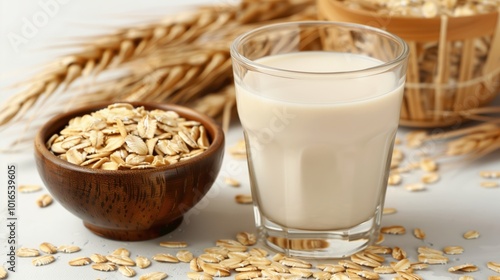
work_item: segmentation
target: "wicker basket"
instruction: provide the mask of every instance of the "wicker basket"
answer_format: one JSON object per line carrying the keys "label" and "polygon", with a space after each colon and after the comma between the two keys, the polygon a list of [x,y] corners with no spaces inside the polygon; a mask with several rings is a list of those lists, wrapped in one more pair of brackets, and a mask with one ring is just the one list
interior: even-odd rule
{"label": "wicker basket", "polygon": [[489,103],[500,92],[500,17],[498,12],[459,17],[450,17],[444,16],[432,18],[423,18],[396,16],[383,16],[374,12],[358,9],[349,8],[337,0],[317,0],[319,19],[325,20],[351,22],[368,25],[384,29],[403,38],[408,44],[410,48],[410,53],[405,91],[401,113],[400,125],[415,127],[440,127],[451,126],[461,122],[476,108],[482,107]]}

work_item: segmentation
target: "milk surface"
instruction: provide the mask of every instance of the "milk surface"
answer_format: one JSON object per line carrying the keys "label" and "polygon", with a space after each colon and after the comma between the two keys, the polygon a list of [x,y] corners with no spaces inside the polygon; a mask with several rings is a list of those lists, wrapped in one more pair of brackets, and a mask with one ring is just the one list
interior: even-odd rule
{"label": "milk surface", "polygon": [[300,52],[261,58],[255,62],[275,68],[323,73],[328,72],[344,72],[336,76],[324,74],[327,78],[290,72],[295,78],[284,78],[248,71],[242,82],[236,80],[237,108],[245,132],[253,197],[258,201],[261,213],[268,219],[284,227],[308,230],[336,230],[350,228],[372,218],[376,208],[384,199],[386,184],[386,172],[398,123],[403,89],[402,82],[397,81],[394,74],[390,73],[346,79],[350,71],[376,66],[382,63],[366,56],[329,52]]}

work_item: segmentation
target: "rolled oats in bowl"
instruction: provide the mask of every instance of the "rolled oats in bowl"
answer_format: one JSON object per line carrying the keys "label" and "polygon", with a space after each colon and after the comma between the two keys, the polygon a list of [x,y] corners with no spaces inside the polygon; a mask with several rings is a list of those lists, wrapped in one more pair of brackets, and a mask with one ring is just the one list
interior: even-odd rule
{"label": "rolled oats in bowl", "polygon": [[127,103],[114,103],[103,109],[71,119],[66,127],[58,133],[53,135],[47,142],[47,146],[53,154],[71,163],[92,168],[109,170],[126,169],[142,169],[170,165],[196,156],[204,152],[210,144],[205,127],[199,122],[183,118],[176,112],[157,109],[149,111],[142,107],[135,107]]}

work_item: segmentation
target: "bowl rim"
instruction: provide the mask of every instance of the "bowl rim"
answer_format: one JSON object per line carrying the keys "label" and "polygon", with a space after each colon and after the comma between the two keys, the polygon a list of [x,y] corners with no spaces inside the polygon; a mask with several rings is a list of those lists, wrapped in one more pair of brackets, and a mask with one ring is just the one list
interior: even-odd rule
{"label": "bowl rim", "polygon": [[[164,172],[170,170],[174,170],[201,161],[214,154],[224,146],[224,133],[221,127],[213,118],[182,105],[167,103],[137,102],[117,101],[115,102],[98,102],[82,106],[57,114],[44,123],[38,130],[34,139],[35,153],[39,153],[42,157],[56,165],[66,169],[83,173],[89,173],[107,175],[114,175],[121,174],[125,175],[136,174],[145,174],[157,172]],[[110,105],[116,103],[125,103],[130,104],[135,107],[143,107],[147,110],[152,110],[156,109],[165,110],[172,110],[189,120],[199,121],[207,130],[211,138],[211,142],[207,150],[197,156],[169,165],[151,168],[137,169],[126,169],[110,170],[96,169],[89,167],[73,164],[58,157],[48,150],[46,144],[47,140],[53,135],[48,132],[54,129],[57,134],[63,127],[55,128],[51,127],[67,118],[67,121],[63,126],[72,118],[103,109]]]}

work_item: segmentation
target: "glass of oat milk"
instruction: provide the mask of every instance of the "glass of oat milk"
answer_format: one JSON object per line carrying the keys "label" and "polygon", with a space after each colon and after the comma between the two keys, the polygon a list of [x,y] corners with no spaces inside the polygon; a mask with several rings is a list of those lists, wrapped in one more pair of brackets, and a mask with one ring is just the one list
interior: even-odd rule
{"label": "glass of oat milk", "polygon": [[382,30],[355,24],[313,21],[285,23],[266,26],[239,36],[231,47],[238,113],[244,130],[256,223],[261,240],[273,249],[291,256],[318,258],[338,258],[352,255],[376,241],[379,230],[393,145],[398,125],[405,78],[408,48],[403,40]]}

